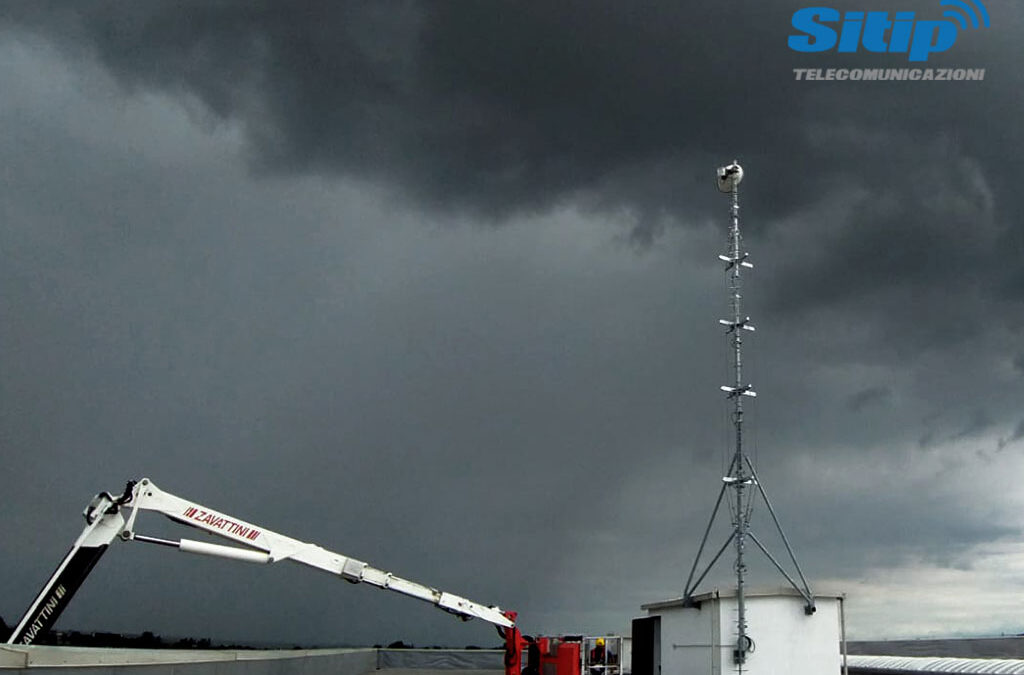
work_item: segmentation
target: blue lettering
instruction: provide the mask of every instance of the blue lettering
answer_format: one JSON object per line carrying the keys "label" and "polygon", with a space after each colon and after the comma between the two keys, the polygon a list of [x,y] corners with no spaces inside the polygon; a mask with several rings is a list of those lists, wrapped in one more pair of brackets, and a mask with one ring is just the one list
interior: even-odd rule
{"label": "blue lettering", "polygon": [[838,38],[834,29],[822,24],[826,22],[834,22],[840,20],[840,12],[834,9],[821,7],[809,7],[798,10],[793,14],[792,23],[793,28],[807,35],[789,35],[788,44],[791,49],[802,52],[817,52],[826,51],[834,47]]}
{"label": "blue lettering", "polygon": [[[805,7],[794,12],[791,23],[800,34],[787,36],[790,49],[802,52],[822,52],[835,49],[840,53],[856,53],[862,45],[870,53],[907,53],[909,61],[919,62],[928,60],[930,54],[947,50],[955,43],[958,36],[958,24],[949,20],[916,20],[914,11],[896,12],[891,21],[887,11],[847,11],[843,17],[838,10],[825,7]],[[827,25],[839,23],[838,27]]]}
{"label": "blue lettering", "polygon": [[930,53],[945,51],[953,45],[957,37],[957,28],[955,24],[947,20],[931,21],[922,20],[917,22],[914,29],[913,40],[910,48],[909,61],[926,61]]}
{"label": "blue lettering", "polygon": [[851,11],[846,13],[842,27],[837,51],[841,53],[852,53],[858,50],[863,17],[865,13],[857,11]]}
{"label": "blue lettering", "polygon": [[888,46],[885,40],[885,32],[892,26],[892,22],[888,21],[888,12],[868,12],[866,18],[864,25],[862,41],[863,46],[869,51],[883,53],[888,51]]}
{"label": "blue lettering", "polygon": [[899,12],[895,14],[888,50],[891,53],[906,53],[909,49],[910,41],[913,30],[914,12]]}

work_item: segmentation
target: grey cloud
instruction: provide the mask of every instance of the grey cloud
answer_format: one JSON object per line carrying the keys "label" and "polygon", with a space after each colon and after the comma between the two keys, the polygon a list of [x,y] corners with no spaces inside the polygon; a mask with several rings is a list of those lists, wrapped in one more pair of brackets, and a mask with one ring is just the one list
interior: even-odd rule
{"label": "grey cloud", "polygon": [[1024,438],[1024,420],[1020,420],[1014,429],[1008,436],[1002,437],[998,440],[997,447],[997,451],[1001,451],[1008,446],[1009,446]]}
{"label": "grey cloud", "polygon": [[994,421],[986,411],[982,410],[976,410],[970,419],[962,429],[954,434],[953,440],[962,440],[960,439],[975,437],[989,430],[994,425]]}
{"label": "grey cloud", "polygon": [[848,402],[849,407],[852,411],[856,412],[861,410],[867,406],[883,402],[892,396],[892,389],[886,386],[875,386],[861,390],[849,397]]}
{"label": "grey cloud", "polygon": [[[978,110],[965,86],[948,92],[889,89],[871,105],[855,105],[867,90],[854,84],[828,93],[790,80],[794,56],[784,45],[791,7],[769,2],[723,17],[716,6],[682,8],[670,3],[593,3],[527,4],[376,3],[314,4],[301,13],[270,1],[262,3],[148,3],[131,7],[36,3],[8,8],[8,22],[51,36],[57,44],[94,54],[127,88],[196,96],[217,117],[241,124],[249,141],[255,168],[275,173],[335,173],[384,181],[418,204],[497,220],[572,200],[630,209],[640,216],[633,240],[648,244],[665,223],[693,223],[714,208],[705,173],[724,157],[743,156],[758,175],[745,198],[760,216],[747,224],[754,233],[854,176],[872,193],[848,224],[858,248],[840,234],[824,256],[887,279],[973,263],[961,253],[950,260],[907,255],[932,226],[961,229],[961,210],[992,211],[992,195],[980,181],[990,166],[1018,166],[980,133],[997,116],[1013,115],[1010,108]],[[940,168],[949,158],[932,149],[940,138],[964,149],[953,173]],[[1011,195],[1002,170],[990,178],[998,192]],[[940,102],[950,113],[940,117],[925,113]],[[952,207],[955,220],[934,217]],[[876,237],[861,237],[865,225]],[[830,131],[823,118],[840,125]]]}
{"label": "grey cloud", "polygon": [[967,421],[959,424],[950,429],[949,424],[950,420],[937,416],[927,421],[929,429],[918,441],[918,445],[923,448],[933,447],[939,444],[948,443],[979,437],[990,431],[997,423],[987,411],[978,409],[973,411]]}
{"label": "grey cloud", "polygon": [[[1020,258],[1004,257],[997,267],[988,262],[1024,237],[1012,216],[1020,201],[1007,176],[1020,172],[1019,159],[1004,152],[1018,126],[1014,105],[978,106],[978,99],[1014,88],[1011,82],[911,89],[862,83],[827,89],[790,80],[796,56],[783,45],[791,7],[769,2],[723,17],[716,6],[685,9],[673,4],[572,3],[556,4],[351,3],[313,5],[301,13],[270,3],[148,3],[137,6],[40,4],[10,7],[7,25],[30,28],[77,53],[93,54],[128,91],[156,91],[201,101],[213,117],[243,129],[252,166],[261,176],[316,175],[350,177],[382,183],[414,207],[496,223],[570,204],[621,216],[627,239],[640,248],[649,247],[672,226],[698,227],[723,209],[710,186],[709,168],[734,155],[751,171],[742,196],[748,242],[766,239],[775,270],[767,279],[766,311],[843,311],[889,345],[894,359],[916,359],[927,350],[971,344],[991,330],[991,321],[1010,326],[1014,312],[991,313],[994,298],[1015,307],[1021,302],[1012,281],[1023,273]],[[962,38],[966,55],[983,61],[1000,58],[1006,43],[973,35]],[[988,128],[1002,128],[1011,136],[993,143]],[[1009,14],[998,25],[1003,32],[1019,17]],[[839,358],[860,359],[857,345]]]}
{"label": "grey cloud", "polygon": [[[958,57],[989,66],[989,80],[965,87],[793,83],[789,68],[839,62],[797,58],[783,46],[792,7],[762,3],[723,14],[719,6],[684,7],[676,3],[8,3],[0,46],[29,56],[5,61],[0,422],[10,460],[3,491],[25,519],[7,519],[0,539],[24,541],[25,554],[6,568],[1,595],[14,608],[50,566],[78,523],[69,522],[92,491],[115,488],[122,478],[150,472],[165,488],[474,598],[548,617],[567,607],[586,618],[620,600],[625,617],[644,593],[669,593],[687,562],[714,495],[729,419],[715,388],[728,376],[729,358],[715,319],[728,308],[717,255],[723,247],[727,202],[713,190],[712,168],[736,156],[748,168],[741,204],[746,243],[755,263],[743,301],[759,330],[747,340],[746,368],[760,395],[748,414],[755,451],[779,512],[815,576],[910,553],[939,557],[1014,533],[983,490],[949,491],[950,473],[1013,456],[946,458],[944,445],[957,439],[1019,441],[1020,378],[1006,380],[1007,362],[1021,371],[1019,10],[1000,9],[998,27],[964,37]],[[68,624],[309,638],[309,612],[325,619],[315,638],[375,641],[426,636],[457,644],[493,638],[493,630],[436,624],[428,610],[349,587],[327,590],[300,571],[253,572],[266,604],[242,605],[235,568],[202,563],[198,568],[129,547],[104,563],[67,618]],[[857,480],[878,465],[901,477],[908,466],[924,474],[909,486]],[[152,589],[166,589],[166,578],[182,578],[188,588],[158,591],[165,617],[146,611]],[[621,569],[651,570],[642,590],[621,584]],[[823,461],[814,476],[798,472],[809,457]],[[849,456],[856,459],[842,476],[828,466]],[[609,584],[607,596],[592,599],[595,579]]]}
{"label": "grey cloud", "polygon": [[[803,191],[830,183],[841,170],[841,161],[819,157],[800,131],[803,124],[818,117],[814,105],[795,105],[806,87],[790,81],[791,57],[777,34],[787,29],[791,7],[767,2],[724,17],[715,6],[683,8],[668,2],[626,6],[615,2],[542,4],[356,3],[311,5],[305,12],[286,11],[284,3],[249,3],[149,3],[139,6],[38,4],[9,8],[10,20],[96,55],[127,87],[196,95],[216,116],[241,122],[251,141],[257,165],[271,171],[332,172],[382,179],[398,185],[417,201],[492,216],[540,208],[601,190],[602,198],[650,212],[665,208],[676,214],[705,214],[710,198],[684,196],[699,170],[735,153],[762,165],[761,180],[751,187],[752,200],[763,203],[762,222],[803,202],[783,177],[799,175]],[[617,180],[625,168],[638,172],[640,184]],[[778,77],[764,78],[754,64],[769,67]],[[800,164],[787,159],[800,149],[807,158]],[[835,101],[848,101],[851,94],[838,92]],[[863,151],[862,162],[878,159]]]}

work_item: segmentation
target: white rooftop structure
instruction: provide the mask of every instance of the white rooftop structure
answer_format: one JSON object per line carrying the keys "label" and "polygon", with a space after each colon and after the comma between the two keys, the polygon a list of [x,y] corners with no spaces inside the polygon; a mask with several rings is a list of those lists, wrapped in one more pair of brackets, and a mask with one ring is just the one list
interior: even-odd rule
{"label": "white rooftop structure", "polygon": [[786,588],[747,589],[744,594],[748,642],[744,661],[738,664],[734,652],[737,648],[737,594],[735,589],[718,589],[688,598],[677,598],[643,605],[648,617],[634,621],[634,675],[648,675],[637,671],[636,656],[641,649],[651,653],[650,671],[655,675],[719,675],[724,673],[745,671],[762,675],[819,675],[840,673],[842,666],[842,594],[815,593],[817,611],[811,615],[805,611],[805,601],[798,589]]}

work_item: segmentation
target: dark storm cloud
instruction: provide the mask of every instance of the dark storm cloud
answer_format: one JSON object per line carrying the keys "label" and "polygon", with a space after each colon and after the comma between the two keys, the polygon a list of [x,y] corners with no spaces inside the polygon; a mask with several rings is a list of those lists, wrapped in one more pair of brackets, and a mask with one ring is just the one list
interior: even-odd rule
{"label": "dark storm cloud", "polygon": [[[258,166],[274,171],[342,172],[396,182],[414,198],[444,208],[466,208],[489,217],[543,207],[582,193],[601,191],[600,200],[621,201],[652,214],[669,207],[676,216],[700,206],[678,188],[698,180],[704,188],[706,167],[725,151],[761,156],[800,142],[789,105],[785,68],[780,73],[780,86],[759,84],[762,75],[750,66],[773,53],[784,56],[770,27],[787,25],[787,9],[758,2],[731,13],[667,4],[580,3],[322,3],[297,12],[284,3],[149,3],[128,8],[114,4],[15,6],[13,20],[96,55],[126,86],[195,95],[218,117],[240,121],[246,128]],[[771,183],[755,189],[770,193]]]}
{"label": "dark storm cloud", "polygon": [[[558,598],[579,617],[599,602],[631,611],[678,583],[713,497],[724,415],[716,388],[728,362],[713,319],[726,305],[711,265],[721,245],[727,203],[712,188],[712,168],[737,156],[749,170],[742,189],[743,224],[756,265],[744,294],[758,327],[746,355],[760,395],[750,414],[766,467],[759,471],[815,576],[912,551],[931,557],[1017,532],[985,499],[988,477],[956,443],[1010,446],[1024,436],[1020,419],[1022,232],[1020,214],[1021,75],[1016,68],[1020,10],[991,3],[994,28],[968,34],[934,65],[989,67],[983,83],[795,83],[790,68],[861,64],[852,59],[798,58],[784,46],[793,5],[780,2],[689,6],[678,3],[233,2],[55,3],[5,4],[2,37],[17,45],[50,42],[70,65],[80,96],[19,106],[20,96],[5,97],[5,233],[1,335],[14,356],[3,371],[3,441],[20,453],[4,484],[13,502],[36,505],[35,481],[61,465],[33,527],[3,531],[52,552],[52,521],[80,509],[81,490],[111,489],[112,469],[153,472],[163,486],[246,517],[467,595],[545,614]],[[285,612],[291,636],[305,640],[302,611],[331,612],[323,623],[368,641],[409,636],[408,622],[381,636],[384,597],[355,592],[334,603],[300,572],[270,581],[259,578],[265,604]],[[280,635],[281,617],[233,615],[231,567],[186,572],[195,593],[161,591],[169,625],[230,626],[235,634]],[[138,627],[146,604],[104,594],[124,567],[107,566],[80,606]],[[196,122],[179,149],[175,123],[148,111],[140,129],[108,128],[130,106],[149,100],[157,108],[187,107]],[[147,552],[137,552],[125,588],[164,588],[169,568]],[[14,92],[47,88],[49,53],[21,65]],[[603,249],[609,220],[647,254]],[[12,597],[39,577],[21,565],[3,577]],[[626,568],[646,571],[643,592],[615,581]],[[505,228],[432,230],[453,220],[504,224]],[[979,493],[957,493],[951,475],[971,473]],[[252,175],[237,171],[235,131]],[[195,602],[223,601],[196,619]],[[108,92],[95,63],[123,89]],[[363,201],[402,201],[408,213]],[[392,617],[419,611],[397,600]]]}
{"label": "dark storm cloud", "polygon": [[982,410],[976,410],[964,427],[954,435],[953,440],[963,440],[961,439],[976,437],[990,430],[994,425],[994,421],[986,411]]}
{"label": "dark storm cloud", "polygon": [[997,445],[997,450],[1000,451],[1009,446],[1024,438],[1024,419],[1022,419],[1008,436],[999,438]]}
{"label": "dark storm cloud", "polygon": [[[723,157],[743,155],[754,176],[743,199],[756,216],[744,224],[752,235],[802,215],[809,202],[821,206],[798,258],[782,258],[771,305],[784,309],[844,304],[893,333],[893,344],[912,345],[920,332],[958,342],[978,329],[970,297],[963,297],[955,324],[935,332],[939,306],[966,281],[980,292],[995,292],[1023,273],[1019,256],[992,270],[986,259],[1000,248],[1018,248],[1024,234],[1006,217],[1020,205],[1008,177],[1020,173],[1020,158],[1004,150],[1017,133],[1016,75],[992,66],[990,80],[965,86],[895,87],[850,83],[827,88],[791,81],[791,67],[819,63],[800,59],[784,46],[793,7],[784,2],[750,3],[723,13],[717,5],[682,6],[677,3],[317,3],[297,12],[284,3],[153,3],[125,6],[113,3],[9,5],[7,21],[33,28],[64,46],[94,54],[127,87],[197,97],[216,118],[243,125],[255,167],[269,172],[336,173],[386,182],[416,203],[495,220],[569,201],[623,213],[636,243],[647,246],[671,223],[700,223],[714,205],[706,172]],[[997,26],[991,33],[961,36],[959,57],[981,67],[999,58],[1016,14],[993,7]],[[888,316],[898,301],[906,309],[902,322]],[[997,143],[986,130],[995,126],[1010,135]],[[940,54],[935,65],[946,65],[955,55]],[[1000,104],[978,104],[982,92]],[[935,9],[920,1],[918,12]]]}
{"label": "dark storm cloud", "polygon": [[942,436],[937,435],[934,430],[927,433],[919,439],[918,444],[921,448],[928,448],[940,443],[950,443],[967,439],[978,438],[988,432],[995,426],[995,422],[987,411],[981,410],[975,410],[967,421],[959,423],[951,432]]}
{"label": "dark storm cloud", "polygon": [[886,399],[890,398],[892,394],[891,388],[884,386],[874,386],[859,391],[848,398],[848,404],[851,411],[856,412],[869,405],[884,403]]}

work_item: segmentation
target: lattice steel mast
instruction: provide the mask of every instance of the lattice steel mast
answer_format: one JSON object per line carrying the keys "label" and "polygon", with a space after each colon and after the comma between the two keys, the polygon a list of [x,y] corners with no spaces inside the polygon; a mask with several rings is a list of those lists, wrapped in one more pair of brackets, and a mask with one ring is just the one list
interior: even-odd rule
{"label": "lattice steel mast", "polygon": [[[684,601],[692,604],[693,593],[730,544],[734,544],[736,559],[737,636],[734,660],[741,670],[754,643],[748,634],[745,602],[746,566],[744,559],[747,540],[752,541],[805,600],[805,611],[809,614],[815,611],[814,598],[766,493],[758,480],[754,467],[744,451],[743,438],[743,398],[757,395],[750,384],[743,381],[742,366],[742,332],[755,330],[749,318],[742,315],[742,270],[752,268],[747,253],[742,251],[742,240],[739,224],[739,203],[738,186],[743,177],[743,170],[736,161],[718,170],[718,190],[731,195],[731,221],[727,254],[718,256],[727,266],[732,318],[719,320],[730,339],[734,375],[732,385],[720,387],[732,403],[732,420],[734,428],[734,452],[714,508],[686,583]],[[758,493],[762,497],[802,584],[798,584],[750,530],[750,520],[754,499]],[[731,489],[733,493],[729,502],[732,515],[732,532],[695,582],[694,576],[710,532],[726,492]]]}

